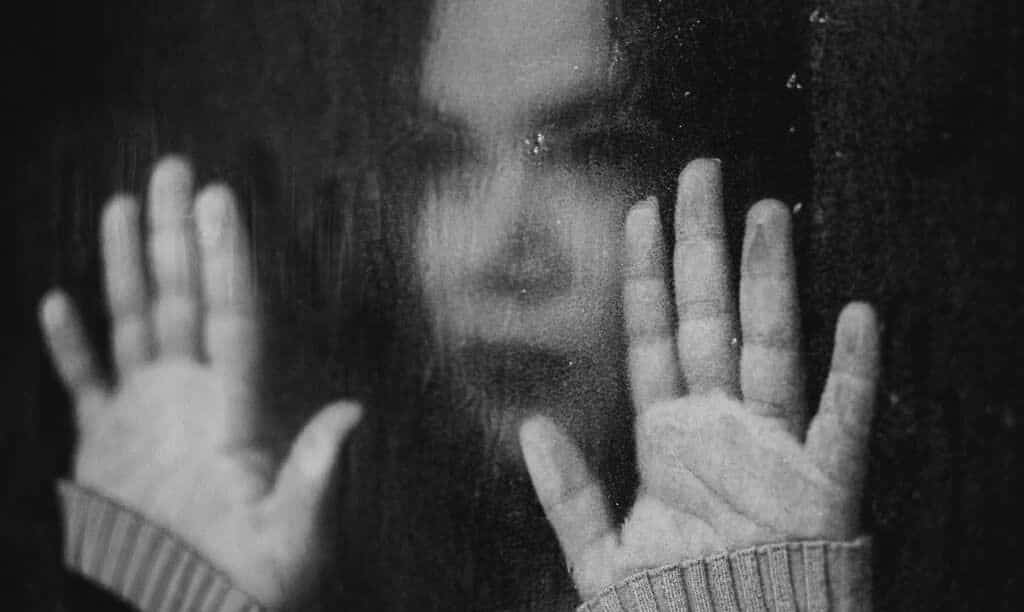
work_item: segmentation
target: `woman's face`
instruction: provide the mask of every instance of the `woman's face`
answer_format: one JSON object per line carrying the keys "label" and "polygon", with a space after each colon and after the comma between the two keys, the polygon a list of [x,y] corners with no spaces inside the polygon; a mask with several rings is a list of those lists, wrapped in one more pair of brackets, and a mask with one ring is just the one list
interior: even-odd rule
{"label": "woman's face", "polygon": [[442,2],[436,7],[423,64],[421,99],[432,112],[433,130],[445,135],[429,153],[435,169],[426,189],[415,245],[418,270],[438,339],[456,355],[498,350],[538,364],[610,359],[619,346],[620,247],[624,215],[633,197],[630,173],[616,158],[619,133],[632,129],[616,103],[625,76],[613,50],[603,0],[480,0],[473,2]]}

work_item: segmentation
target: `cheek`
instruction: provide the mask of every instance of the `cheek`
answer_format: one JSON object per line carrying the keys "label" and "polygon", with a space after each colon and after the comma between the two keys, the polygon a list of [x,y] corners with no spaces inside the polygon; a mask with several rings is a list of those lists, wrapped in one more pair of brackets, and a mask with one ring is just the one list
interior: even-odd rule
{"label": "cheek", "polygon": [[618,215],[608,212],[597,214],[571,214],[566,220],[564,242],[573,260],[578,282],[594,286],[609,286],[618,283],[621,268],[622,232],[621,221]]}
{"label": "cheek", "polygon": [[415,236],[414,253],[421,284],[428,297],[436,297],[471,274],[472,270],[493,256],[493,252],[507,234],[511,222],[498,207],[485,208],[475,199],[449,193],[429,194],[424,200]]}
{"label": "cheek", "polygon": [[624,226],[627,196],[625,189],[616,185],[599,189],[583,185],[567,194],[555,209],[556,227],[560,233],[562,242],[574,263],[576,283],[604,294],[618,290],[621,280]]}

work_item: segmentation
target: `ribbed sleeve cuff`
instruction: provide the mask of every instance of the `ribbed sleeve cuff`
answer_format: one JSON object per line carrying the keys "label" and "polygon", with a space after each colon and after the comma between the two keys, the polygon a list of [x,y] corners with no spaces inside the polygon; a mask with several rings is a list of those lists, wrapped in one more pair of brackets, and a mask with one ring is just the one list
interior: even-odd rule
{"label": "ribbed sleeve cuff", "polygon": [[146,612],[169,612],[183,610],[202,612],[246,612],[264,610],[257,602],[234,586],[224,574],[215,568],[184,542],[166,530],[154,525],[137,513],[97,493],[71,482],[58,481],[58,490],[64,512],[64,562],[67,567],[104,587]]}
{"label": "ribbed sleeve cuff", "polygon": [[750,548],[729,553],[640,572],[611,587],[578,608],[578,612],[669,612],[768,611],[868,611],[871,606],[871,549],[869,537],[849,542],[791,542]]}

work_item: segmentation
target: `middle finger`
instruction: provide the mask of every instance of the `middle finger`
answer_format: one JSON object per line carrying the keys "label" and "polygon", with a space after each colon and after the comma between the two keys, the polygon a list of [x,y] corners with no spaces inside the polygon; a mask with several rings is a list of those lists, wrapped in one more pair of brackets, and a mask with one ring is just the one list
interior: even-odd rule
{"label": "middle finger", "polygon": [[736,336],[735,307],[729,283],[729,270],[722,205],[722,187],[720,161],[708,159],[699,159],[689,163],[680,176],[675,217],[674,281],[678,319],[677,348],[684,379],[689,393],[705,393],[716,389],[736,393],[736,357],[732,342]]}
{"label": "middle finger", "polygon": [[164,354],[195,356],[198,348],[199,305],[198,300],[198,277],[195,240],[191,214],[193,191],[193,175],[189,164],[181,158],[169,157],[159,161],[151,176],[148,202],[150,231],[148,247],[155,288],[155,302],[153,306],[153,322],[159,351]]}

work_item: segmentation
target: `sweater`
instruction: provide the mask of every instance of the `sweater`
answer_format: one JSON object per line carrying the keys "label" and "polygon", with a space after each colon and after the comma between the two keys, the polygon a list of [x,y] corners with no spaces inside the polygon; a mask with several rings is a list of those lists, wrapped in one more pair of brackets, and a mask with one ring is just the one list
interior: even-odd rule
{"label": "sweater", "polygon": [[[871,601],[870,538],[863,537],[850,542],[792,541],[743,549],[638,572],[580,605],[577,612],[668,612],[869,610]],[[228,577],[175,534],[155,524],[133,510],[76,483],[62,480],[58,484],[64,527],[64,562],[67,568],[147,612],[151,611],[242,612],[265,610],[261,604],[234,585]]]}

